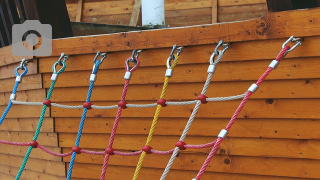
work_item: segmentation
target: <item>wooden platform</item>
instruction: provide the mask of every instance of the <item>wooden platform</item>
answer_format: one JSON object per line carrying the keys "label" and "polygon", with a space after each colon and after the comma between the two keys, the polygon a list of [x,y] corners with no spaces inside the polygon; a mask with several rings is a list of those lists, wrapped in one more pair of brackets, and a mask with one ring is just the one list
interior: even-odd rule
{"label": "wooden platform", "polygon": [[[253,83],[258,79],[281,49],[283,42],[292,35],[304,38],[303,45],[288,54],[247,103],[227,138],[222,144],[203,177],[202,180],[221,179],[260,179],[291,180],[320,179],[320,155],[320,110],[320,93],[319,49],[320,37],[320,8],[314,9],[271,13],[261,18],[241,22],[158,30],[151,30],[105,35],[59,39],[53,41],[53,53],[51,57],[33,57],[32,63],[28,65],[30,72],[23,80],[19,88],[17,99],[27,101],[42,101],[50,84],[51,67],[62,51],[69,55],[66,72],[60,75],[50,100],[63,104],[82,104],[85,100],[94,58],[96,51],[108,52],[107,57],[100,67],[92,97],[92,103],[98,105],[107,105],[116,104],[120,99],[123,86],[124,64],[125,59],[130,56],[133,49],[144,49],[139,56],[141,67],[133,74],[126,101],[134,103],[153,103],[159,98],[166,68],[165,64],[173,44],[185,47],[169,85],[166,100],[187,100],[194,99],[199,95],[206,77],[209,58],[219,40],[232,43],[218,66],[207,94],[210,97],[229,96],[243,93]],[[82,110],[73,110],[50,107],[46,115],[46,119],[39,137],[39,143],[49,147],[58,152],[68,152],[74,144]],[[213,141],[221,129],[225,127],[240,101],[214,102],[202,105],[186,140],[187,144],[199,144]],[[123,151],[139,151],[144,144],[150,127],[155,108],[141,109],[129,108],[123,111],[114,144],[115,149]],[[194,106],[168,106],[161,111],[160,117],[151,146],[156,149],[163,150],[171,149],[180,136]],[[0,139],[24,142],[28,142],[31,138],[42,107],[14,105],[3,125],[0,126]],[[89,110],[80,146],[87,149],[102,150],[107,146],[116,111],[112,110]],[[68,166],[69,158],[55,158],[36,149],[32,154],[22,178],[31,177],[35,179],[65,179],[65,171]],[[199,150],[187,150],[180,153],[169,174],[168,180],[194,178],[211,148]],[[1,112],[4,110],[14,83],[13,69],[20,59],[10,56],[10,47],[0,49],[0,84]],[[22,161],[26,148],[18,148],[0,144],[0,179],[13,179]],[[99,179],[103,157],[81,154],[76,157],[73,176],[76,180]],[[131,179],[139,157],[111,156],[106,179],[115,179],[124,180]],[[139,179],[144,180],[159,179],[170,156],[147,155]]]}

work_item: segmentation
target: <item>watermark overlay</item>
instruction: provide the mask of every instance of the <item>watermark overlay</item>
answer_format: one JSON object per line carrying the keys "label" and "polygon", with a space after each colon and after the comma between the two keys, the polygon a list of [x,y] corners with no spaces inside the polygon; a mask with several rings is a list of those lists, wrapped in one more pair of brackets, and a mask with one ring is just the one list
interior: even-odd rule
{"label": "watermark overlay", "polygon": [[[13,25],[12,30],[12,52],[14,56],[50,56],[52,53],[52,26],[48,24],[42,24],[37,20],[27,20],[22,24],[17,24]],[[26,44],[23,44],[24,39],[26,42]],[[41,36],[41,41],[40,39]]]}

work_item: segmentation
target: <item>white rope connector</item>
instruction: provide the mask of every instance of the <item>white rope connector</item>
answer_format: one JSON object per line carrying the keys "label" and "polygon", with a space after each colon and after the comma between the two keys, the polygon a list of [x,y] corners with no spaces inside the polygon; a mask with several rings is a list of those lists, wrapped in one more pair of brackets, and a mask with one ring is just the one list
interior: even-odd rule
{"label": "white rope connector", "polygon": [[218,135],[218,138],[222,138],[223,139],[228,135],[228,131],[224,129],[222,129]]}
{"label": "white rope connector", "polygon": [[124,76],[125,81],[126,80],[130,80],[131,78],[132,73],[127,71]]}
{"label": "white rope connector", "polygon": [[22,78],[20,77],[22,76],[16,76],[16,80],[14,81],[21,83]]}
{"label": "white rope connector", "polygon": [[91,83],[92,81],[95,82],[96,80],[96,74],[91,74],[90,77],[89,81],[90,79]]}
{"label": "white rope connector", "polygon": [[274,68],[272,69],[275,70],[279,64],[279,61],[273,60],[269,65],[268,67]]}
{"label": "white rope connector", "polygon": [[9,100],[15,100],[16,98],[16,94],[11,94]]}
{"label": "white rope connector", "polygon": [[51,81],[56,81],[58,77],[58,74],[54,73],[53,73],[51,77]]}
{"label": "white rope connector", "polygon": [[207,72],[208,73],[214,73],[216,68],[216,66],[214,65],[209,65]]}
{"label": "white rope connector", "polygon": [[167,77],[172,77],[173,71],[173,69],[167,69],[165,75]]}
{"label": "white rope connector", "polygon": [[255,91],[260,87],[258,85],[254,84],[252,84],[248,89],[248,91],[252,91],[250,92],[255,93]]}

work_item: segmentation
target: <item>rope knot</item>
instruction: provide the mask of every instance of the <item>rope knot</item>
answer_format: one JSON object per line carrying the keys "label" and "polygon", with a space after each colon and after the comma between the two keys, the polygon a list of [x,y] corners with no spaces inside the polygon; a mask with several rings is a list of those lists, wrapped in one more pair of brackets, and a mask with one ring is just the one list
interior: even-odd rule
{"label": "rope knot", "polygon": [[161,107],[166,107],[167,106],[166,101],[165,99],[159,99],[157,102],[157,104],[163,106]]}
{"label": "rope knot", "polygon": [[114,153],[115,149],[111,148],[107,148],[105,151],[105,153],[110,155],[114,155]]}
{"label": "rope knot", "polygon": [[150,146],[146,145],[144,147],[143,145],[142,151],[146,152],[147,154],[151,154],[151,150],[154,149]]}
{"label": "rope knot", "polygon": [[118,106],[119,107],[123,108],[121,109],[126,109],[128,107],[126,106],[127,102],[123,101],[119,101]]}
{"label": "rope knot", "polygon": [[32,148],[37,148],[38,144],[37,142],[32,140],[32,141],[29,142],[30,146],[34,147]]}
{"label": "rope knot", "polygon": [[175,144],[176,147],[179,147],[180,150],[185,150],[186,149],[185,144],[186,146],[186,143],[182,141],[177,141]]}
{"label": "rope knot", "polygon": [[206,98],[208,97],[202,94],[200,94],[197,98],[197,100],[200,100],[202,104],[206,104],[207,102]]}
{"label": "rope knot", "polygon": [[81,148],[77,146],[74,146],[72,149],[73,152],[76,152],[76,154],[81,154]]}
{"label": "rope knot", "polygon": [[85,102],[83,105],[83,107],[88,109],[89,110],[93,108],[91,107],[93,104],[89,102]]}
{"label": "rope knot", "polygon": [[47,107],[51,107],[51,103],[53,103],[49,100],[44,100],[43,103],[43,105],[46,105]]}

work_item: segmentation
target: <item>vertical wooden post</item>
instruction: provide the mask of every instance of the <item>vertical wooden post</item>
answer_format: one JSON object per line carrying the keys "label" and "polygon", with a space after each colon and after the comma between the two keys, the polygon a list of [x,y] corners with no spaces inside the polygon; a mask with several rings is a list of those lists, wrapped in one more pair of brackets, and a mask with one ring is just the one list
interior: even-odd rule
{"label": "vertical wooden post", "polygon": [[137,24],[140,16],[141,19],[141,0],[135,0],[135,1],[131,17],[130,21],[129,26],[137,26]]}
{"label": "vertical wooden post", "polygon": [[83,5],[83,0],[79,0],[78,3],[77,7],[76,22],[81,22],[82,13]]}
{"label": "vertical wooden post", "polygon": [[218,0],[212,0],[212,24],[215,23],[219,22],[218,21]]}

